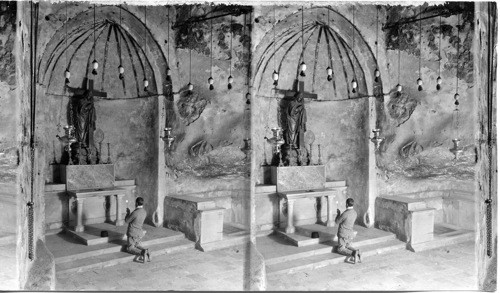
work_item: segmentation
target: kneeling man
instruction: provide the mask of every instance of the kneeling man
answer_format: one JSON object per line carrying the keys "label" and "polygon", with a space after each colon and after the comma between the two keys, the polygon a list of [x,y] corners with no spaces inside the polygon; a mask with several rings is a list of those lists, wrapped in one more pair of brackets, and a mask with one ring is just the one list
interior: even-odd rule
{"label": "kneeling man", "polygon": [[127,235],[127,251],[132,254],[139,255],[142,257],[143,262],[145,262],[146,255],[148,257],[148,261],[151,261],[150,253],[149,250],[141,246],[141,241],[144,234],[142,227],[147,214],[147,213],[143,207],[144,201],[142,197],[138,197],[135,204],[136,208],[131,214],[129,209],[127,207],[127,213],[124,221],[128,224]]}
{"label": "kneeling man", "polygon": [[351,244],[355,236],[354,223],[357,217],[357,212],[353,209],[354,201],[351,197],[346,200],[346,210],[342,214],[338,208],[337,211],[337,216],[335,222],[338,226],[338,244],[337,251],[342,254],[348,256],[354,257],[354,264],[357,258],[361,263],[361,255],[359,251],[351,246]]}

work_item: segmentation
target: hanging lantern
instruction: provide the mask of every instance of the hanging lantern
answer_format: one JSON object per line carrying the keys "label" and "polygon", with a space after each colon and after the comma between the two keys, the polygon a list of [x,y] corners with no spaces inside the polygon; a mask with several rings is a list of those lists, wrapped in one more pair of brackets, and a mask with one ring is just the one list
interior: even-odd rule
{"label": "hanging lantern", "polygon": [[459,104],[459,100],[460,96],[457,92],[454,96],[455,102],[454,103],[457,107]]}
{"label": "hanging lantern", "polygon": [[333,79],[333,71],[331,67],[327,67],[326,72],[327,70],[327,80],[330,81]]}
{"label": "hanging lantern", "polygon": [[167,66],[166,72],[167,76],[171,76],[171,70],[169,66]]}
{"label": "hanging lantern", "polygon": [[380,72],[378,68],[377,68],[374,73],[375,77],[375,82],[376,82],[378,83],[380,79]]}
{"label": "hanging lantern", "polygon": [[118,68],[119,72],[119,78],[121,81],[124,77],[124,67],[120,64]]}
{"label": "hanging lantern", "polygon": [[148,88],[149,83],[147,79],[144,79],[143,83],[144,85],[144,91],[147,91],[147,86]]}
{"label": "hanging lantern", "polygon": [[307,68],[307,67],[305,63],[306,62],[302,62],[300,65],[300,76],[306,77],[304,76],[306,76],[305,72]]}
{"label": "hanging lantern", "polygon": [[97,70],[99,66],[98,62],[96,62],[98,61],[94,59],[92,63],[93,68],[92,73],[93,75],[97,75]]}
{"label": "hanging lantern", "polygon": [[252,102],[250,100],[251,96],[250,92],[247,92],[246,97],[246,104],[248,105]]}
{"label": "hanging lantern", "polygon": [[423,86],[423,82],[421,78],[419,78],[417,79],[418,91],[422,91],[423,89],[422,84]]}
{"label": "hanging lantern", "polygon": [[356,93],[357,92],[356,90],[358,85],[356,80],[354,78],[351,83],[352,85],[352,93]]}
{"label": "hanging lantern", "polygon": [[188,89],[190,92],[193,91],[194,87],[192,83],[190,81],[188,84]]}
{"label": "hanging lantern", "polygon": [[212,90],[214,89],[214,84],[213,86],[214,80],[211,76],[210,76],[208,80],[209,85],[209,89]]}
{"label": "hanging lantern", "polygon": [[228,88],[229,90],[232,89],[232,84],[234,80],[232,76],[230,75],[228,78]]}
{"label": "hanging lantern", "polygon": [[279,77],[278,71],[277,73],[275,69],[272,76],[273,80],[273,85],[276,86],[278,85],[278,81]]}
{"label": "hanging lantern", "polygon": [[71,75],[68,69],[66,69],[65,74],[65,83],[67,86],[70,82],[70,77]]}
{"label": "hanging lantern", "polygon": [[402,92],[402,86],[399,84],[398,83],[396,87],[397,91],[397,95],[400,96]]}
{"label": "hanging lantern", "polygon": [[440,76],[436,79],[437,86],[436,84],[436,89],[439,90],[441,89],[442,80]]}

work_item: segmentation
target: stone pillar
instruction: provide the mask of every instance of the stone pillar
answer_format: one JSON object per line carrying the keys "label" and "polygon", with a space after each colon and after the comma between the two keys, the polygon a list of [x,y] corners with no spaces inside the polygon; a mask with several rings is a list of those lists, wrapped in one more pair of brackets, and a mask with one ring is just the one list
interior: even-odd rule
{"label": "stone pillar", "polygon": [[125,194],[117,194],[116,197],[116,220],[115,224],[116,226],[120,226],[124,225],[124,219],[122,218],[123,200]]}
{"label": "stone pillar", "polygon": [[83,207],[84,199],[80,198],[76,198],[75,200],[77,204],[76,219],[75,233],[76,232],[82,232],[84,231],[83,220],[82,221],[83,213]]}
{"label": "stone pillar", "polygon": [[296,200],[292,200],[288,199],[287,202],[287,215],[288,213],[287,220],[287,226],[285,230],[286,234],[290,234],[295,232],[295,228],[293,222],[293,213],[294,201]]}
{"label": "stone pillar", "polygon": [[373,227],[375,216],[375,200],[377,196],[377,185],[376,152],[375,145],[371,142],[370,137],[373,135],[371,130],[376,128],[376,103],[375,98],[369,98],[369,110],[368,135],[367,139],[368,147],[368,171],[367,198],[366,200],[367,208],[364,212],[363,217],[363,222],[366,227]]}
{"label": "stone pillar", "polygon": [[[476,243],[475,248],[478,289],[482,291],[497,291],[497,247],[498,231],[497,224],[498,192],[497,169],[496,120],[496,84],[495,80],[497,57],[495,47],[498,43],[494,40],[498,33],[498,8],[495,2],[475,2],[475,14],[474,41],[473,46],[474,58],[474,75],[475,87],[474,102],[477,115],[473,115],[476,119],[475,124],[476,133],[475,140],[477,145],[476,192]],[[491,244],[491,254],[488,256],[488,244]],[[489,235],[488,227],[491,223],[491,235]],[[491,197],[492,201],[488,204],[486,200]],[[488,212],[491,211],[491,219],[489,219]]]}
{"label": "stone pillar", "polygon": [[327,219],[326,226],[329,227],[333,227],[335,226],[334,203],[335,195],[330,195],[328,196],[327,197]]}
{"label": "stone pillar", "polygon": [[165,152],[167,143],[163,141],[160,137],[164,136],[164,131],[166,118],[161,114],[166,115],[165,97],[162,95],[157,98],[157,102],[158,111],[157,124],[157,137],[154,139],[157,143],[157,192],[155,200],[156,207],[154,212],[152,216],[152,221],[155,226],[158,227],[162,226],[164,221],[164,199],[166,195],[167,191],[167,184],[165,160]]}

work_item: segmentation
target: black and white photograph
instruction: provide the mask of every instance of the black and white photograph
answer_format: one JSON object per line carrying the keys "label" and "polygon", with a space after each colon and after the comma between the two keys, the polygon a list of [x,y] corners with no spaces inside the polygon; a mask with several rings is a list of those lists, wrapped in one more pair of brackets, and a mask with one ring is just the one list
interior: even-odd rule
{"label": "black and white photograph", "polygon": [[493,292],[497,290],[497,181],[497,83],[498,7],[496,2],[394,1],[233,1],[101,0],[79,1],[0,1],[0,256],[0,291],[474,291]]}

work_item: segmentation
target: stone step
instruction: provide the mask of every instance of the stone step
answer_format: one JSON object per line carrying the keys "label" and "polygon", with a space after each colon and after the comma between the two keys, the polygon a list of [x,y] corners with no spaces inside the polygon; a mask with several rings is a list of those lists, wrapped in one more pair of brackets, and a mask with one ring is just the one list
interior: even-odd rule
{"label": "stone step", "polygon": [[[266,259],[266,264],[275,264],[277,263],[305,258],[316,255],[331,253],[333,248],[337,246],[337,240],[333,241],[328,241],[322,242],[316,245],[310,246],[306,248],[307,250],[292,254]],[[353,247],[360,247],[372,245],[387,242],[396,239],[395,234],[389,234],[389,235],[377,237],[378,238],[361,239],[353,242]]]}
{"label": "stone step", "polygon": [[204,252],[216,250],[229,247],[243,244],[247,243],[250,239],[249,233],[247,232],[246,234],[240,235],[241,234],[235,235],[223,235],[223,239],[219,241],[216,241],[202,244],[201,247],[196,248]]}
{"label": "stone step", "polygon": [[[88,257],[69,262],[60,263],[56,263],[56,275],[62,275],[72,273],[80,272],[112,266],[119,264],[133,261],[136,256],[125,252],[110,252],[112,253],[107,253]],[[153,245],[149,246],[145,245],[150,251],[154,262],[155,256],[194,248],[193,242],[186,239],[177,240]]]}
{"label": "stone step", "polygon": [[[310,270],[319,268],[334,264],[344,263],[346,256],[335,253],[323,253],[312,256],[269,265],[266,266],[266,271],[268,275],[271,275],[285,273],[294,273],[303,270]],[[367,257],[385,253],[395,250],[405,249],[406,245],[405,243],[395,239],[381,243],[368,245],[358,246],[362,253],[362,260],[365,261]]]}
{"label": "stone step", "polygon": [[468,230],[460,230],[456,231],[450,232],[443,234],[434,236],[433,240],[427,242],[416,244],[412,244],[408,249],[414,252],[419,252],[427,250],[446,246],[470,241],[474,241],[475,237],[475,232]]}
{"label": "stone step", "polygon": [[[102,255],[117,252],[124,252],[126,248],[127,240],[125,235],[124,239],[116,240],[113,244],[113,242],[106,243],[90,246],[84,251],[64,256],[55,256],[55,260],[56,264],[58,264],[77,260],[99,255]],[[147,240],[147,239],[141,242],[145,247],[177,241],[186,239],[185,237],[181,232],[180,234],[166,237],[155,238]],[[189,243],[193,245],[193,241]]]}

